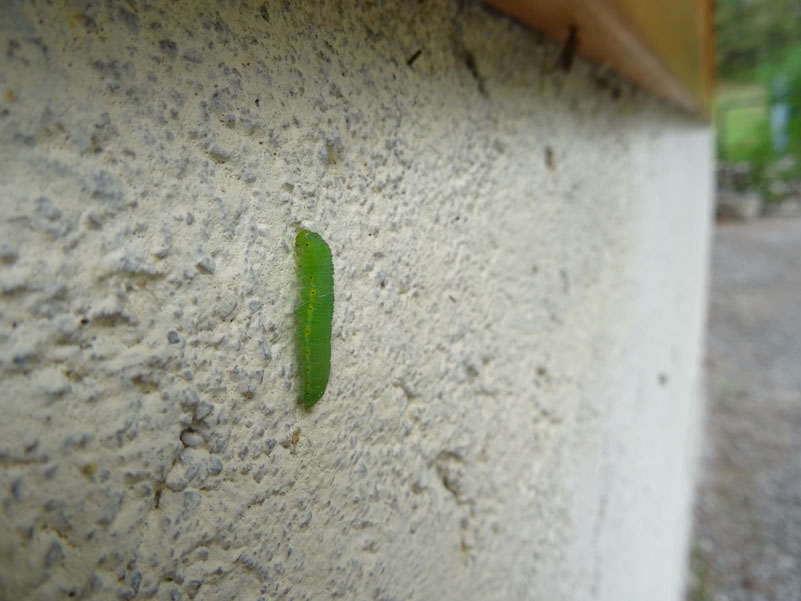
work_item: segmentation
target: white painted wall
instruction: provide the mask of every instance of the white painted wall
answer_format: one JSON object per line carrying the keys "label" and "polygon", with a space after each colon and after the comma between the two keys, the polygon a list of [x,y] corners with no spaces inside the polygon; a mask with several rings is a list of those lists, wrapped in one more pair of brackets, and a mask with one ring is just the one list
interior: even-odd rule
{"label": "white painted wall", "polygon": [[[178,2],[7,3],[0,20],[0,404],[0,599],[539,599],[678,600],[683,580],[691,487],[700,409],[699,370],[710,203],[710,131],[669,107],[577,60],[569,74],[555,68],[560,49],[492,10],[470,3],[220,3]],[[320,232],[333,249],[336,281],[332,373],[327,394],[310,413],[298,408],[292,316],[296,295],[292,241],[301,226]]]}

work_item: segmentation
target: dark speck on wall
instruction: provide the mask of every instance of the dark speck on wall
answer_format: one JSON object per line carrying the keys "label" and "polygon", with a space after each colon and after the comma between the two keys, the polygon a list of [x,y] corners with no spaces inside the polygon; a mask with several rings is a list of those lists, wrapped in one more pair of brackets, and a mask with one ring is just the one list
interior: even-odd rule
{"label": "dark speck on wall", "polygon": [[558,60],[558,65],[563,71],[568,72],[571,70],[572,64],[579,46],[580,41],[578,34],[578,30],[576,26],[571,25],[565,42]]}
{"label": "dark speck on wall", "polygon": [[406,62],[407,66],[411,67],[414,63],[420,56],[422,53],[422,49],[419,49],[409,57]]}

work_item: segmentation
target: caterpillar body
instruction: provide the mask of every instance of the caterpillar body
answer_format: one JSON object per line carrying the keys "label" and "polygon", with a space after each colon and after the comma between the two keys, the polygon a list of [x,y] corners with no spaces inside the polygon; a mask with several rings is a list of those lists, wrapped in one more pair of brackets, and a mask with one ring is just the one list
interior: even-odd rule
{"label": "caterpillar body", "polygon": [[334,299],[332,254],[328,245],[319,234],[303,229],[296,236],[295,247],[297,258],[297,273],[300,286],[300,303],[296,309],[297,344],[298,348],[301,383],[299,402],[307,409],[311,408],[323,395],[328,382],[330,371],[331,337]]}

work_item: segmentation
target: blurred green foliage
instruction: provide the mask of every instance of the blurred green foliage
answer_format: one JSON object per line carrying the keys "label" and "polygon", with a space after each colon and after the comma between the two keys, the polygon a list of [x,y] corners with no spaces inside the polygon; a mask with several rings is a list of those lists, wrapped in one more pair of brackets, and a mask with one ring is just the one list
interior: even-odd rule
{"label": "blurred green foliage", "polygon": [[756,154],[770,153],[769,100],[763,85],[758,84],[742,85],[723,84],[719,87],[716,103],[718,118],[718,158],[727,163],[749,160]]}
{"label": "blurred green foliage", "polygon": [[[769,201],[782,193],[781,182],[801,181],[801,113],[801,0],[717,0],[717,52],[720,84],[716,103],[718,132],[718,160],[724,163],[747,162],[750,166],[749,187],[760,190]],[[787,126],[787,146],[781,149],[775,149],[771,133],[770,115],[775,103],[786,103],[790,110]]]}
{"label": "blurred green foliage", "polygon": [[716,44],[719,77],[724,80],[748,78],[750,71],[771,62],[789,46],[801,41],[801,0],[717,0],[715,4],[715,16],[717,33]]}

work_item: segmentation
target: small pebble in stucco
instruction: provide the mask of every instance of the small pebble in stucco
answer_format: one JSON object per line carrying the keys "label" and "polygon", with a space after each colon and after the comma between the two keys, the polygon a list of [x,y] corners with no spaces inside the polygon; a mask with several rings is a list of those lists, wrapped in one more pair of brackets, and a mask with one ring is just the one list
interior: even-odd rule
{"label": "small pebble in stucco", "polygon": [[5,264],[10,265],[16,262],[19,257],[17,251],[6,243],[2,243],[0,246],[0,262]]}
{"label": "small pebble in stucco", "polygon": [[204,401],[199,403],[195,409],[194,413],[194,417],[196,421],[202,421],[208,417],[212,414],[214,410],[214,406],[210,403]]}
{"label": "small pebble in stucco", "polygon": [[47,551],[44,560],[44,569],[49,569],[50,568],[64,557],[64,552],[61,544],[56,541],[53,541]]}
{"label": "small pebble in stucco", "polygon": [[199,434],[190,430],[186,430],[181,433],[180,438],[183,444],[188,447],[197,447],[203,445],[203,437]]}
{"label": "small pebble in stucco", "polygon": [[195,264],[198,268],[198,269],[209,274],[213,274],[215,271],[215,265],[209,257],[204,257]]}
{"label": "small pebble in stucco", "polygon": [[16,500],[20,500],[22,496],[22,484],[23,480],[21,477],[15,479],[12,483],[10,490],[12,497]]}

